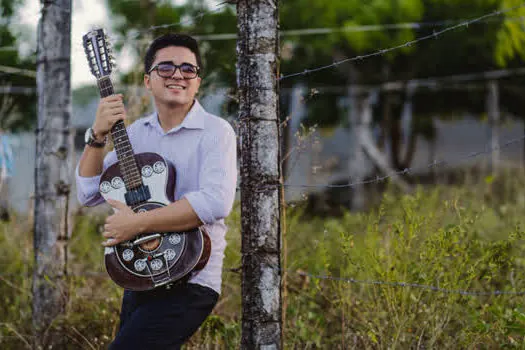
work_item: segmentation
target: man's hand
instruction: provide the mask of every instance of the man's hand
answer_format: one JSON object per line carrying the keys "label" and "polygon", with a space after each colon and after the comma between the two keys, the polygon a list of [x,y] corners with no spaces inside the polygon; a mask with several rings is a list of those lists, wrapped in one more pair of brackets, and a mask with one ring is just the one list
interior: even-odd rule
{"label": "man's hand", "polygon": [[96,136],[101,142],[104,138],[110,131],[112,127],[118,120],[122,120],[126,119],[126,113],[125,108],[123,102],[123,98],[122,94],[118,94],[114,95],[111,95],[101,99],[98,107],[93,128]]}
{"label": "man's hand", "polygon": [[108,239],[101,244],[104,246],[112,246],[131,239],[141,232],[138,230],[137,214],[125,204],[116,200],[108,199],[107,202],[117,211],[112,215],[107,217],[104,227],[104,231],[103,236]]}

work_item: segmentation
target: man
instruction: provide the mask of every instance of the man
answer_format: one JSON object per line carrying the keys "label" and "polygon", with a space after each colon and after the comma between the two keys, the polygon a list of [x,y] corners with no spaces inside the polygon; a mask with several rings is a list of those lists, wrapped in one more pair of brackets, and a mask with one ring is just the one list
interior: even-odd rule
{"label": "man", "polygon": [[[168,206],[141,213],[135,213],[125,204],[111,200],[107,202],[118,210],[106,219],[103,236],[108,239],[102,245],[111,246],[130,239],[141,233],[179,231],[204,225],[210,235],[212,246],[211,255],[206,266],[187,282],[175,285],[171,288],[158,287],[152,291],[142,292],[125,291],[122,304],[120,329],[109,349],[178,349],[195,332],[212,310],[217,301],[221,286],[222,261],[224,256],[226,227],[223,219],[229,214],[234,200],[237,176],[236,159],[236,139],[233,129],[225,120],[207,113],[195,98],[201,82],[200,72],[202,64],[197,42],[191,37],[181,34],[166,34],[154,40],[146,53],[144,63],[144,85],[153,95],[156,112],[152,115],[138,120],[127,128],[131,144],[135,153],[150,152],[158,153],[173,163],[177,171],[175,195],[176,201]],[[101,99],[89,139],[77,167],[76,174],[79,201],[85,205],[95,205],[104,202],[98,191],[100,173],[117,160],[114,150],[104,157],[102,148],[113,123],[127,117],[121,94]]]}
{"label": "man", "polygon": [[12,175],[13,169],[13,155],[10,141],[6,133],[0,127],[0,220],[4,221],[8,221],[10,217],[9,212],[9,182]]}

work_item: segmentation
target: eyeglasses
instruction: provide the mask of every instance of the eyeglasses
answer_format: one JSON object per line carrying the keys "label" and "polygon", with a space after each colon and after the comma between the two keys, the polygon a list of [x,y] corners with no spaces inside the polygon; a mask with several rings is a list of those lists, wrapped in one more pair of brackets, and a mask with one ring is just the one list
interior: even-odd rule
{"label": "eyeglasses", "polygon": [[157,71],[158,75],[164,78],[171,78],[175,73],[177,69],[179,69],[183,79],[192,79],[196,78],[199,74],[199,67],[193,65],[189,63],[182,63],[181,65],[177,65],[170,62],[161,62],[153,67],[149,70],[148,74],[155,70]]}

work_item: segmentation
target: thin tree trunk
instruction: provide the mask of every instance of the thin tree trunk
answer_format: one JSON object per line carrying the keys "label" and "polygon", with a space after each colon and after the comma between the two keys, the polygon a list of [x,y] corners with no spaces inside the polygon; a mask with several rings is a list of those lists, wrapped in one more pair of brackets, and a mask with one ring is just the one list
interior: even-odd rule
{"label": "thin tree trunk", "polygon": [[242,272],[242,330],[241,349],[282,349],[282,333],[280,243],[280,166],[278,100],[278,2],[273,0],[238,0],[237,5],[238,27],[239,36],[237,45],[238,61],[238,78],[240,101],[239,109],[241,148],[241,215],[243,274]]}
{"label": "thin tree trunk", "polygon": [[71,176],[68,161],[71,150],[69,140],[69,125],[71,105],[70,76],[71,22],[71,0],[57,0],[53,2],[41,1],[43,8],[38,30],[37,87],[38,93],[38,124],[36,132],[35,195],[34,216],[34,235],[35,265],[33,275],[33,324],[35,332],[36,347],[45,343],[45,333],[54,318],[63,310],[67,296],[65,276],[66,272],[68,225],[68,208]]}
{"label": "thin tree trunk", "polygon": [[372,110],[370,100],[370,96],[362,96],[359,103],[360,126],[359,129],[360,131],[358,135],[359,139],[359,143],[363,151],[373,163],[383,174],[388,175],[390,180],[399,186],[404,192],[411,192],[411,186],[407,183],[389,166],[387,158],[384,155],[376,145],[371,134],[370,127],[372,120]]}
{"label": "thin tree trunk", "polygon": [[418,135],[413,131],[412,131],[409,136],[407,145],[406,146],[405,151],[405,155],[403,160],[402,167],[403,169],[410,168],[411,165],[414,158],[418,139]]}
{"label": "thin tree trunk", "polygon": [[409,85],[407,88],[407,94],[405,99],[401,117],[403,126],[403,142],[405,146],[405,150],[403,159],[402,164],[402,168],[409,168],[415,155],[416,147],[418,139],[418,135],[415,131],[414,124],[413,107],[412,103],[413,95],[415,87]]}
{"label": "thin tree trunk", "polygon": [[493,80],[488,83],[487,104],[487,108],[490,132],[491,156],[490,170],[493,174],[497,171],[499,164],[500,157],[499,142],[500,112],[499,109],[499,92],[498,85],[497,81]]}
{"label": "thin tree trunk", "polygon": [[364,97],[362,92],[353,87],[349,87],[348,95],[350,102],[350,106],[348,115],[350,127],[350,138],[351,142],[349,162],[348,166],[350,181],[354,186],[350,187],[350,209],[357,211],[361,211],[365,209],[366,205],[366,197],[363,182],[365,178],[366,172],[367,159],[361,142],[363,139],[362,135],[369,126],[363,118],[363,109]]}

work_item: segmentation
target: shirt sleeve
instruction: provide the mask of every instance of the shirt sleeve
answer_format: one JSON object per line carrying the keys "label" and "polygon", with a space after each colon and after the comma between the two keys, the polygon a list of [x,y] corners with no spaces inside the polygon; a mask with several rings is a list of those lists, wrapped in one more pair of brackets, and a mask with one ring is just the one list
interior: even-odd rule
{"label": "shirt sleeve", "polygon": [[199,190],[187,193],[182,197],[187,199],[201,221],[206,224],[211,224],[226,217],[231,211],[235,197],[237,178],[237,146],[235,133],[230,125],[226,124],[222,133],[218,133],[208,136],[207,134],[202,141],[201,155],[202,159],[201,168],[198,175],[199,179]]}
{"label": "shirt sleeve", "polygon": [[[84,177],[80,176],[79,171],[79,165],[78,163],[75,170],[77,197],[81,205],[86,206],[95,206],[104,202],[105,200],[101,195],[99,191],[99,184],[101,175],[90,177]],[[103,171],[105,171],[109,166],[117,161],[116,155],[115,151],[111,151],[104,157]]]}

